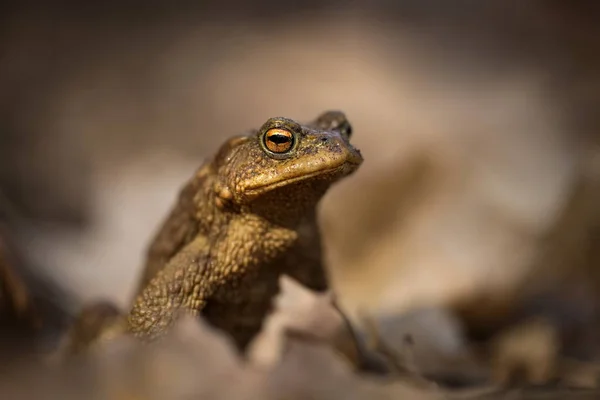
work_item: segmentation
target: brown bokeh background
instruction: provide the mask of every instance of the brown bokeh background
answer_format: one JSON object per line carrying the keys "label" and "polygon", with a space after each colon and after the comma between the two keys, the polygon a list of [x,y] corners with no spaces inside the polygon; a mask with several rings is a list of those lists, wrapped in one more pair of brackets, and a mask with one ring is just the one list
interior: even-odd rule
{"label": "brown bokeh background", "polygon": [[340,2],[205,2],[201,5],[157,3],[20,4],[3,5],[0,74],[0,186],[3,204],[22,250],[37,275],[47,278],[65,292],[59,301],[74,312],[85,302],[105,298],[124,306],[130,300],[148,242],[172,203],[180,186],[225,138],[279,115],[307,121],[326,109],[343,109],[354,126],[354,141],[366,160],[359,173],[334,188],[322,204],[321,217],[328,262],[339,295],[349,311],[398,312],[425,306],[458,304],[470,313],[488,316],[504,309],[508,300],[551,291],[569,311],[587,318],[595,312],[596,261],[590,241],[596,224],[598,161],[599,50],[598,6],[585,1],[377,1]]}

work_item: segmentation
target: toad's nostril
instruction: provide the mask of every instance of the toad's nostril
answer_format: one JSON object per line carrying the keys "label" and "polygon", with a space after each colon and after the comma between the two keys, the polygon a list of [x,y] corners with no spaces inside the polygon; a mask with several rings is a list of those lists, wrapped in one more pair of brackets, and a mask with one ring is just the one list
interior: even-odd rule
{"label": "toad's nostril", "polygon": [[324,137],[320,139],[322,140],[320,141],[324,142],[328,142],[329,139],[326,137]]}

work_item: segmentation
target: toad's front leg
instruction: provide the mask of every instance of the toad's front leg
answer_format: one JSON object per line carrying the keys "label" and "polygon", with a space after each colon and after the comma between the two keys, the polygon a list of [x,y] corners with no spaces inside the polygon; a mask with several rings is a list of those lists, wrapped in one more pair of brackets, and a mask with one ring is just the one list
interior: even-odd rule
{"label": "toad's front leg", "polygon": [[187,245],[165,265],[164,269],[159,272],[142,291],[136,299],[128,317],[128,330],[135,336],[145,341],[153,340],[163,335],[172,325],[180,312],[196,315],[204,308],[207,299],[215,290],[217,283],[208,278],[204,272],[209,268],[210,259],[205,251],[205,238],[199,237]]}

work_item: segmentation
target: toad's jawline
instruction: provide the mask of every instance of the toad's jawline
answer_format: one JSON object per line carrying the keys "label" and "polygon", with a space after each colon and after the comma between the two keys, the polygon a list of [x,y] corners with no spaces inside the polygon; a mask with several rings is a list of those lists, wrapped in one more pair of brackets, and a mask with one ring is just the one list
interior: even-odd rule
{"label": "toad's jawline", "polygon": [[361,164],[347,161],[337,166],[330,168],[317,170],[311,173],[297,177],[286,179],[272,183],[268,185],[258,187],[250,189],[244,190],[244,196],[251,197],[257,196],[262,193],[269,191],[295,183],[297,183],[321,175],[328,175],[335,174],[342,171],[342,175],[347,175],[351,173],[356,169],[355,166]]}

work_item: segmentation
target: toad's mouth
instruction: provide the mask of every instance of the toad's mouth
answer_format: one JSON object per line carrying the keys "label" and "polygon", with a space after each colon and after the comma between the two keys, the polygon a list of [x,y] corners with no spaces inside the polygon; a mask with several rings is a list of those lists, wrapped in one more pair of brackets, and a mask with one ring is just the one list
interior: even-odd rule
{"label": "toad's mouth", "polygon": [[330,177],[334,176],[340,178],[348,175],[354,172],[361,163],[352,161],[346,161],[336,166],[327,168],[318,169],[309,173],[294,177],[286,178],[264,185],[252,187],[248,187],[244,192],[244,196],[251,198],[270,191],[293,184],[319,177],[323,177],[324,180],[329,180],[333,182],[337,180]]}

